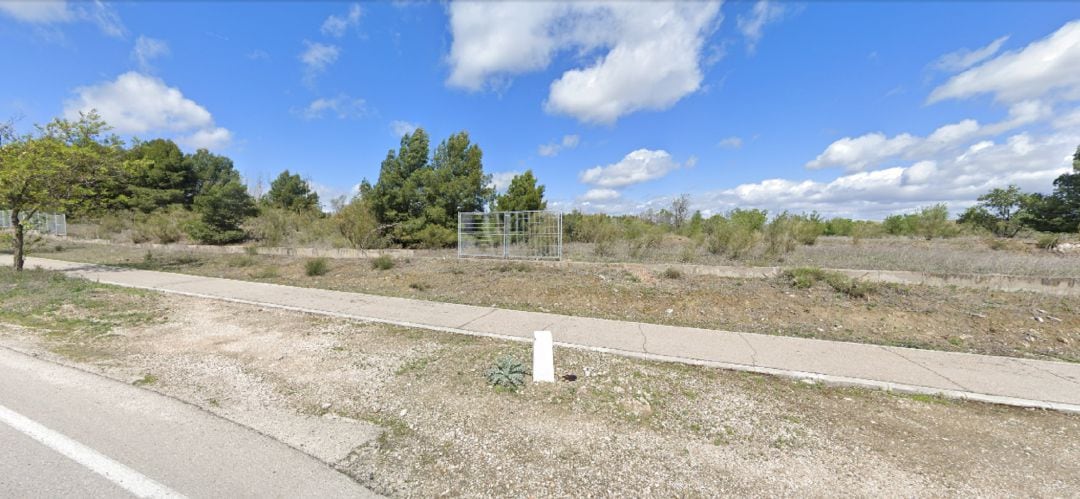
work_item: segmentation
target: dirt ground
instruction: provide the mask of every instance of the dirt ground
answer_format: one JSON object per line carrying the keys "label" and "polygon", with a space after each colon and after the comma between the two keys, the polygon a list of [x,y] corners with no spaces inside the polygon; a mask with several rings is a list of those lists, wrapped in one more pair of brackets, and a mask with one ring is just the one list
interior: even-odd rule
{"label": "dirt ground", "polygon": [[449,302],[643,322],[954,351],[1080,362],[1080,302],[1074,297],[1061,297],[1029,292],[1010,292],[930,286],[867,285],[865,296],[852,296],[820,281],[805,289],[795,286],[791,278],[741,279],[639,272],[634,274],[616,266],[554,268],[530,263],[426,258],[398,259],[390,270],[373,269],[370,260],[329,260],[327,274],[309,277],[304,270],[307,259],[269,256],[192,254],[162,251],[150,252],[130,248],[87,245],[39,255],[44,257],[122,265],[157,270]]}
{"label": "dirt ground", "polygon": [[[467,496],[719,496],[834,496],[1069,496],[1080,490],[1080,416],[826,386],[766,376],[623,358],[611,355],[562,349],[556,351],[558,374],[577,373],[578,381],[528,386],[517,392],[495,391],[487,385],[483,372],[502,354],[528,360],[528,345],[332,319],[242,305],[95,286],[84,291],[104,300],[113,292],[130,296],[119,300],[146,312],[136,320],[111,323],[92,320],[108,308],[76,300],[66,307],[25,309],[42,317],[29,328],[31,317],[0,320],[0,342],[62,358],[122,380],[131,380],[216,412],[289,411],[301,415],[348,418],[376,423],[384,430],[379,438],[355,449],[335,466],[378,492],[398,497]],[[114,326],[92,330],[58,320],[69,315]]]}

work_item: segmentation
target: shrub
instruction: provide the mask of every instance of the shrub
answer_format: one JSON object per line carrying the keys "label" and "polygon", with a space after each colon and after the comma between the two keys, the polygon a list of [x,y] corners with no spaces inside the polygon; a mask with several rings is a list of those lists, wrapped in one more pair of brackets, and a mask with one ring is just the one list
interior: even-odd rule
{"label": "shrub", "polygon": [[388,255],[381,255],[371,260],[372,269],[379,270],[388,270],[394,268],[395,264],[394,260]]}
{"label": "shrub", "polygon": [[681,279],[683,276],[682,272],[675,268],[669,267],[662,272],[662,277],[669,279]]}
{"label": "shrub", "polygon": [[739,259],[750,251],[756,243],[759,237],[755,229],[756,219],[743,220],[718,217],[712,221],[711,233],[706,237],[707,248],[710,253],[719,255],[723,254],[733,259]]}
{"label": "shrub", "polygon": [[852,278],[842,274],[834,272],[829,272],[825,274],[825,282],[836,291],[846,295],[852,298],[864,298],[877,290],[876,286],[868,282]]}
{"label": "shrub", "polygon": [[305,262],[305,274],[308,276],[319,276],[324,275],[329,272],[329,264],[327,259],[322,257],[318,258],[310,259]]}
{"label": "shrub", "polygon": [[184,227],[194,219],[194,215],[189,211],[179,206],[175,206],[165,210],[159,210],[138,218],[135,223],[132,232],[132,239],[135,243],[153,241],[163,244],[170,244],[180,241],[183,235]]}
{"label": "shrub", "polygon": [[812,267],[802,267],[785,270],[784,275],[789,278],[793,286],[800,289],[807,289],[811,287],[818,281],[823,279],[825,273],[820,268]]}
{"label": "shrub", "polygon": [[231,267],[240,267],[240,268],[253,266],[256,262],[255,258],[249,255],[238,255],[240,256],[235,256],[229,259],[226,263]]}
{"label": "shrub", "polygon": [[764,231],[765,251],[767,255],[774,257],[786,254],[794,251],[799,242],[796,238],[796,233],[795,226],[797,222],[793,216],[785,212],[778,215],[766,225]]}
{"label": "shrub", "polygon": [[519,388],[524,385],[524,378],[527,373],[523,364],[511,356],[505,356],[498,359],[493,367],[489,368],[486,373],[486,377],[489,384],[499,389],[504,389],[510,391],[515,391]]}
{"label": "shrub", "polygon": [[1052,250],[1058,247],[1061,241],[1060,235],[1055,234],[1044,234],[1039,236],[1037,242],[1037,246],[1042,249],[1048,250]]}
{"label": "shrub", "polygon": [[425,291],[431,288],[427,283],[418,281],[416,282],[412,282],[409,284],[409,288],[419,291]]}

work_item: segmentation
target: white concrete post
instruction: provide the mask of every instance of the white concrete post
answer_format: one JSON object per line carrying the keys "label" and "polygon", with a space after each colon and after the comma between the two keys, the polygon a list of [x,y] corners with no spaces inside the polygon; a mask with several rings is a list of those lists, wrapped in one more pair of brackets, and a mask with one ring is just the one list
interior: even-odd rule
{"label": "white concrete post", "polygon": [[555,382],[553,359],[553,343],[551,331],[534,331],[534,337],[533,360],[533,382]]}

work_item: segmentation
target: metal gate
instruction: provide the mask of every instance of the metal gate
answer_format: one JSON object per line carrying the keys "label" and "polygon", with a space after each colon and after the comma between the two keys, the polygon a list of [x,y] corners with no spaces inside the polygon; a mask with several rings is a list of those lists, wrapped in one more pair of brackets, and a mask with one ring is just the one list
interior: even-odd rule
{"label": "metal gate", "polygon": [[[36,213],[28,218],[24,215],[19,216],[26,224],[27,229],[36,231],[40,233],[62,236],[66,236],[66,214],[41,213]],[[13,226],[10,210],[0,210],[0,230],[11,229]]]}
{"label": "metal gate", "polygon": [[562,255],[562,214],[548,211],[506,211],[502,212],[462,212],[458,214],[458,257],[517,259],[561,260]]}

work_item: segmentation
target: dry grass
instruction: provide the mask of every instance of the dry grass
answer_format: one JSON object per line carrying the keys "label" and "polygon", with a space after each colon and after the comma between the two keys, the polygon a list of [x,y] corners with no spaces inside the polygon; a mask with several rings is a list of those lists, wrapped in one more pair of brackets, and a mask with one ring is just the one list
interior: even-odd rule
{"label": "dry grass", "polygon": [[572,243],[567,245],[565,253],[570,260],[612,262],[633,261],[663,263],[677,262],[710,265],[803,266],[873,270],[896,270],[937,273],[994,274],[1046,277],[1080,277],[1080,256],[1063,256],[1038,247],[1038,240],[1007,240],[966,237],[927,241],[913,238],[893,237],[866,239],[855,242],[849,237],[820,237],[813,246],[799,246],[791,253],[774,258],[755,253],[739,260],[711,254],[688,239],[669,235],[660,247],[640,258],[633,258],[617,244],[613,246],[613,253],[603,258],[597,257],[590,243]]}
{"label": "dry grass", "polygon": [[867,285],[855,281],[825,278],[797,287],[788,276],[769,279],[735,279],[688,275],[667,279],[660,273],[632,273],[617,267],[554,267],[517,262],[481,261],[418,258],[397,260],[392,270],[374,270],[369,260],[338,260],[325,276],[307,277],[302,259],[253,255],[254,265],[235,266],[231,256],[157,253],[148,262],[143,252],[89,246],[64,250],[60,258],[221,277],[467,304],[654,323],[998,355],[1080,361],[1080,309],[1074,297],[923,286]]}
{"label": "dry grass", "polygon": [[[852,496],[1067,496],[1080,488],[1080,420],[1074,415],[828,387],[759,375],[628,359],[599,353],[557,349],[557,373],[577,373],[578,381],[528,386],[512,394],[490,388],[483,374],[494,359],[507,354],[528,359],[528,346],[516,343],[337,320],[199,299],[167,296],[163,323],[126,328],[112,344],[111,355],[88,363],[121,380],[154,372],[153,388],[225,415],[256,413],[249,424],[267,411],[308,414],[328,401],[332,406],[317,412],[374,422],[386,429],[382,438],[358,448],[335,466],[382,494],[405,497],[474,496],[823,496],[841,491]],[[0,326],[0,341],[33,345],[38,338],[31,331]]]}

